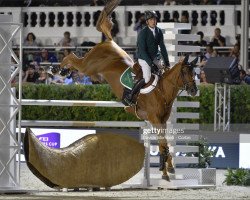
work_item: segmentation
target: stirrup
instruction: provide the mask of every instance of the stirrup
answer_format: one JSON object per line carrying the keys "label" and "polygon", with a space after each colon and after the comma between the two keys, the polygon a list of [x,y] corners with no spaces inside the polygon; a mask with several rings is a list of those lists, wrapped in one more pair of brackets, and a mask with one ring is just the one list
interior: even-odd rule
{"label": "stirrup", "polygon": [[130,100],[125,97],[123,100],[128,106],[132,106],[135,105],[135,102],[133,102],[133,99]]}

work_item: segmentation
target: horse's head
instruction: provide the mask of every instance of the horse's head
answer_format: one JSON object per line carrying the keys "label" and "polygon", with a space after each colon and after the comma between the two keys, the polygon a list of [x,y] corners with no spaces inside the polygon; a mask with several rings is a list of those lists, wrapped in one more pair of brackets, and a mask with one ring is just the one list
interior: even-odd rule
{"label": "horse's head", "polygon": [[195,67],[198,60],[198,57],[193,60],[193,61],[189,63],[188,60],[189,56],[187,55],[181,63],[181,77],[183,84],[184,88],[187,92],[189,94],[192,96],[195,96],[197,93],[197,88],[194,77],[195,76],[194,71],[194,67]]}

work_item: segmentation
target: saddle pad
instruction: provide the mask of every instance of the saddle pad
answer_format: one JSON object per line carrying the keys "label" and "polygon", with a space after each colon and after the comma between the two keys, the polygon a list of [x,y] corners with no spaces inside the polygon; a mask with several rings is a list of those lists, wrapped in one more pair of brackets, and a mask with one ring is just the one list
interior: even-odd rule
{"label": "saddle pad", "polygon": [[133,77],[132,75],[133,73],[131,68],[129,66],[123,73],[120,78],[120,81],[123,86],[131,90],[132,90],[132,89],[134,85]]}

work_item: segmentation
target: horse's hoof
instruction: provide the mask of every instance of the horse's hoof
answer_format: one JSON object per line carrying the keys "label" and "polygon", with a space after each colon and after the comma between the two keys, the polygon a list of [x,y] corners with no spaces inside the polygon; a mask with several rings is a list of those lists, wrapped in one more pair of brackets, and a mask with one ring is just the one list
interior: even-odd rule
{"label": "horse's hoof", "polygon": [[175,174],[175,169],[173,168],[168,168],[167,171],[172,174]]}
{"label": "horse's hoof", "polygon": [[170,179],[168,175],[162,175],[162,179],[167,181],[170,182]]}

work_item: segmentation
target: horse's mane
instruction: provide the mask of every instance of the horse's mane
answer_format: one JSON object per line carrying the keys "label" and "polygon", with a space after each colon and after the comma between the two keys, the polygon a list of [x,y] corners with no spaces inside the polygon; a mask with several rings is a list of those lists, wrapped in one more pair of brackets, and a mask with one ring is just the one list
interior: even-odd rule
{"label": "horse's mane", "polygon": [[183,64],[182,63],[181,61],[177,63],[171,68],[171,69],[164,72],[163,75],[163,80],[165,78],[174,72],[176,69],[178,67]]}

